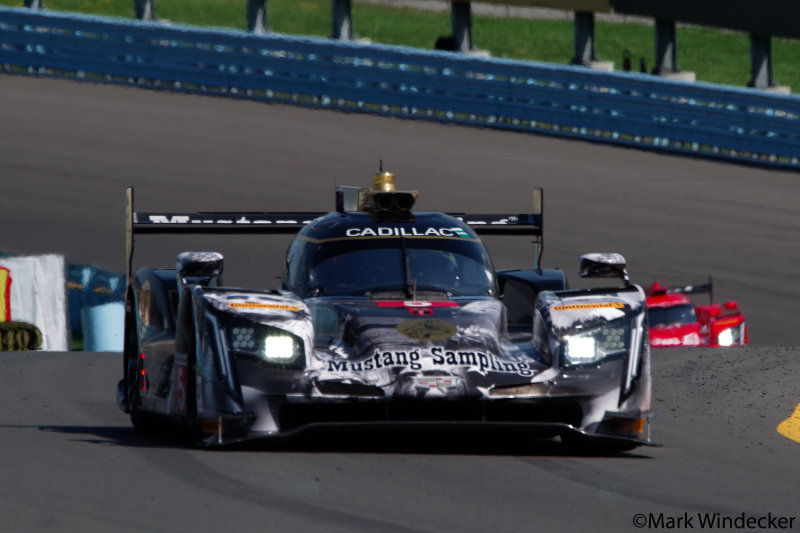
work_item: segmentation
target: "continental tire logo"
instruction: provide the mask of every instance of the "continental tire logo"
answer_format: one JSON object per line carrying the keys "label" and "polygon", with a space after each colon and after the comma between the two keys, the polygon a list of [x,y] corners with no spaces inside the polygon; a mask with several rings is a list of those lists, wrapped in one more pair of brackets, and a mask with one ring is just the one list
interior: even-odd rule
{"label": "continental tire logo", "polygon": [[37,350],[41,348],[42,342],[42,335],[39,329],[35,326],[30,324],[19,322],[8,321],[0,323],[0,351],[20,351]]}
{"label": "continental tire logo", "polygon": [[282,304],[268,304],[253,302],[234,302],[229,304],[229,308],[238,309],[261,309],[274,310],[295,311],[299,311],[301,308],[297,306]]}
{"label": "continental tire logo", "polygon": [[584,304],[577,304],[558,306],[554,306],[552,309],[556,311],[589,310],[606,308],[624,309],[625,304],[620,302],[605,302],[607,303]]}

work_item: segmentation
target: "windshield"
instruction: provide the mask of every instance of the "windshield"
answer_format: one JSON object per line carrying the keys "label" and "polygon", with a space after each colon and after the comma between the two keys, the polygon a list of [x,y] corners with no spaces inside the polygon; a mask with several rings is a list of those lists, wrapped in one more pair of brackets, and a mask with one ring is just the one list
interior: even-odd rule
{"label": "windshield", "polygon": [[693,307],[689,304],[668,307],[656,307],[648,309],[648,319],[651,326],[666,325],[672,325],[687,324],[697,322],[696,316]]}
{"label": "windshield", "polygon": [[374,296],[379,293],[396,293],[400,297],[413,297],[415,293],[437,292],[449,296],[487,296],[495,293],[495,280],[489,257],[479,242],[462,239],[380,238],[376,239],[359,239],[331,242],[310,242],[299,239],[291,246],[287,271],[289,287],[301,296]]}

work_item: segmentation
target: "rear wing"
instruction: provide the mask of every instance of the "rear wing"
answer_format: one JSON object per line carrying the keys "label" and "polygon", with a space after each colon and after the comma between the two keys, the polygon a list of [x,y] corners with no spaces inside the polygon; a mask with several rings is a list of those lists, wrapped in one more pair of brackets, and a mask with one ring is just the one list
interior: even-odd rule
{"label": "rear wing", "polygon": [[[135,235],[143,234],[294,234],[315,219],[328,214],[324,212],[203,212],[185,213],[163,212],[137,212],[134,208],[134,187],[127,187],[125,203],[126,247],[126,276],[130,282],[135,240]],[[533,237],[536,269],[541,269],[541,257],[543,250],[543,189],[535,188],[533,196],[533,212],[528,214],[481,214],[447,213],[462,221],[479,234],[498,235],[525,235]]]}

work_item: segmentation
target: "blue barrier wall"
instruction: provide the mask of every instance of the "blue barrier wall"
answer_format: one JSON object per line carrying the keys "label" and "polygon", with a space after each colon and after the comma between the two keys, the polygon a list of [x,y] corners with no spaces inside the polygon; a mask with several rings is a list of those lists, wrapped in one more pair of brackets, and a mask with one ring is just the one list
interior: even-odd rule
{"label": "blue barrier wall", "polygon": [[155,23],[0,7],[0,67],[7,72],[52,76],[186,92],[210,94],[512,130],[535,132],[800,170],[800,98],[712,84],[673,81],[642,74],[598,72],[583,68],[534,62],[479,58],[410,48],[268,34],[260,35],[237,31],[160,25]]}

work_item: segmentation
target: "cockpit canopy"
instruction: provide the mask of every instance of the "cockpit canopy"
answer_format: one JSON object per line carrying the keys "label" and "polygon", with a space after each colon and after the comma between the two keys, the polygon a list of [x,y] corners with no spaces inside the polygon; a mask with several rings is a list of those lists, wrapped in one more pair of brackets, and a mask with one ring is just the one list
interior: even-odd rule
{"label": "cockpit canopy", "polygon": [[400,222],[380,222],[363,213],[332,213],[304,228],[289,248],[284,279],[285,286],[303,298],[322,296],[344,296],[394,298],[480,297],[496,295],[496,282],[493,268],[486,250],[473,231],[457,219],[437,213],[415,213],[412,219]]}

